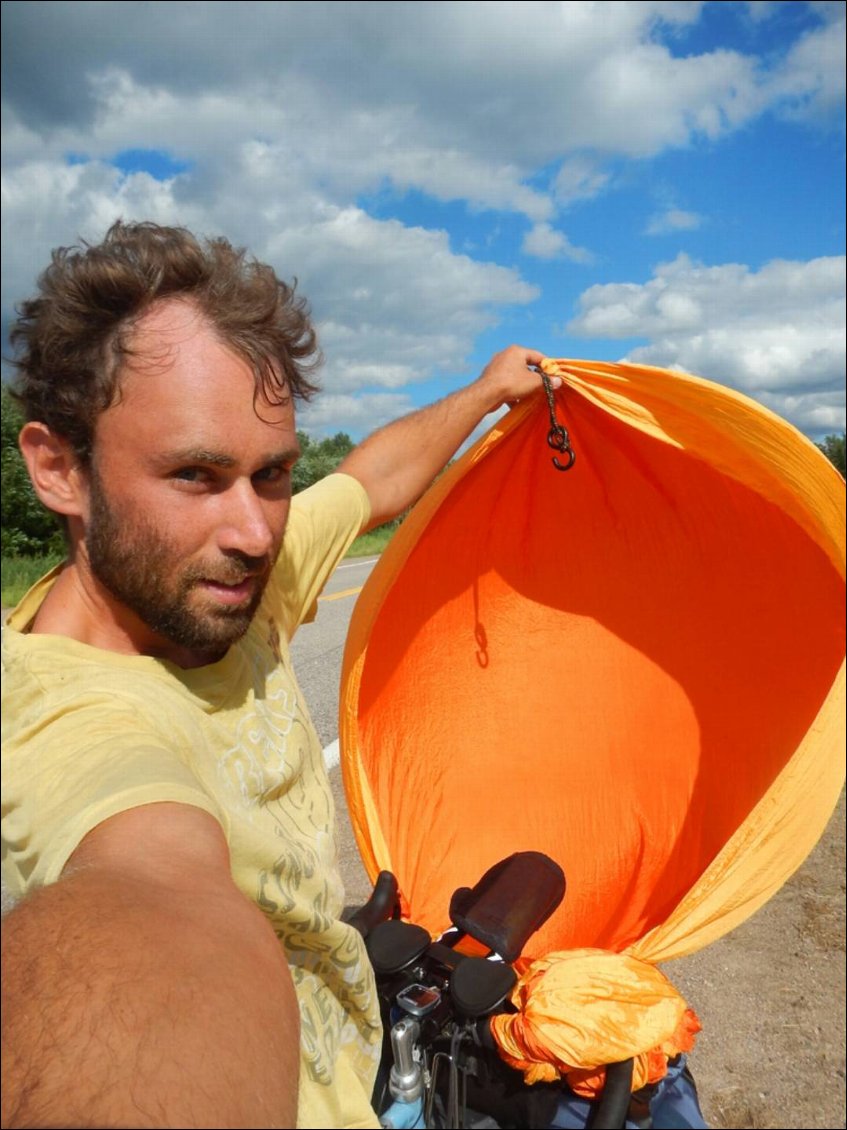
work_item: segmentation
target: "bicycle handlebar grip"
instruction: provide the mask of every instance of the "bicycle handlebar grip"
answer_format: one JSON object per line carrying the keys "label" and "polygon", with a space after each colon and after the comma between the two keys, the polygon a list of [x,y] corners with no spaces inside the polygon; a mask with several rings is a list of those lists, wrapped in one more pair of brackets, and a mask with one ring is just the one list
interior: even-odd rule
{"label": "bicycle handlebar grip", "polygon": [[634,1062],[631,1058],[624,1061],[607,1065],[606,1070],[605,1084],[593,1116],[588,1123],[592,1130],[620,1130],[624,1127],[631,1100],[631,1090]]}
{"label": "bicycle handlebar grip", "polygon": [[399,884],[394,874],[384,869],[379,874],[370,897],[367,902],[350,916],[347,922],[366,938],[374,927],[399,915]]}

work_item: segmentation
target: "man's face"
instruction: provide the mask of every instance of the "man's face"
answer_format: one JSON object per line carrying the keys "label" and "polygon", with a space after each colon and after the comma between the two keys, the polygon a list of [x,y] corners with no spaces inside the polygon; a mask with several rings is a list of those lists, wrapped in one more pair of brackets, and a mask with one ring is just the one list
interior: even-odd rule
{"label": "man's face", "polygon": [[292,406],[254,405],[254,381],[249,366],[228,348],[190,305],[172,301],[155,308],[141,322],[134,343],[136,353],[121,379],[121,398],[98,419],[90,477],[85,549],[92,578],[106,592],[112,615],[139,651],[162,655],[189,666],[219,657],[249,627],[281,545],[291,498],[290,470],[299,452]]}

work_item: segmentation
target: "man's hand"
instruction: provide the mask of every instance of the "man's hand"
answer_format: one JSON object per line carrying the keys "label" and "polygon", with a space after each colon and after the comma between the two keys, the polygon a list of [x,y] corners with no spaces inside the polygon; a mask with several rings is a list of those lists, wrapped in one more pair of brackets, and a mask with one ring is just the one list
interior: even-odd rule
{"label": "man's hand", "polygon": [[[369,529],[393,518],[417,500],[484,417],[500,407],[541,391],[541,376],[535,368],[545,359],[543,353],[524,347],[512,346],[494,356],[477,380],[440,401],[384,427],[365,440],[339,465],[338,470],[357,478],[366,489],[371,505]],[[560,377],[550,379],[555,388],[562,382]]]}
{"label": "man's hand", "polygon": [[[528,395],[536,393],[540,387],[540,376],[537,368],[545,358],[543,354],[535,350],[513,345],[495,355],[484,369],[477,383],[486,390],[486,395],[491,397],[492,407],[487,410],[492,411],[505,404],[511,405]],[[550,382],[554,388],[562,384],[561,377],[553,377]]]}

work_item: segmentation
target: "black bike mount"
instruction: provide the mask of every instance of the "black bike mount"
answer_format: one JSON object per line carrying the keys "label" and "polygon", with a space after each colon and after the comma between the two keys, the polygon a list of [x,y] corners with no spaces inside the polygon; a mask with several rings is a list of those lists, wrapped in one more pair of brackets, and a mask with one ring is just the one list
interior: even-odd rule
{"label": "black bike mount", "polygon": [[479,957],[467,957],[458,966],[453,975],[450,988],[453,1002],[457,1013],[461,1018],[476,1019],[488,1015],[500,1007],[506,1000],[517,982],[517,977],[511,966]]}
{"label": "black bike mount", "polygon": [[431,945],[431,937],[425,929],[412,923],[400,920],[388,920],[380,923],[373,927],[366,937],[366,944],[369,956],[377,978],[396,975],[406,969],[424,955]]}

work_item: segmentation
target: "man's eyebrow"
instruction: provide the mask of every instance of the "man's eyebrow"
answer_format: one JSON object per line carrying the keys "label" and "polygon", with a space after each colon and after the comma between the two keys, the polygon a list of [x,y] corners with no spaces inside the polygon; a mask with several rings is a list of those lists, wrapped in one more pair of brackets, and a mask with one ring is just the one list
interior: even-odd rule
{"label": "man's eyebrow", "polygon": [[187,465],[203,464],[224,467],[231,467],[235,462],[234,458],[223,453],[200,448],[185,448],[161,453],[154,456],[154,461],[164,466]]}
{"label": "man's eyebrow", "polygon": [[292,463],[296,461],[301,457],[302,452],[299,444],[277,452],[268,454],[261,462],[263,466],[279,466]]}
{"label": "man's eyebrow", "polygon": [[[153,463],[163,467],[203,465],[228,468],[236,465],[236,459],[232,456],[222,452],[199,448],[185,448],[156,454],[152,456]],[[302,453],[298,444],[284,449],[267,453],[259,460],[259,466],[280,466],[297,460]]]}

